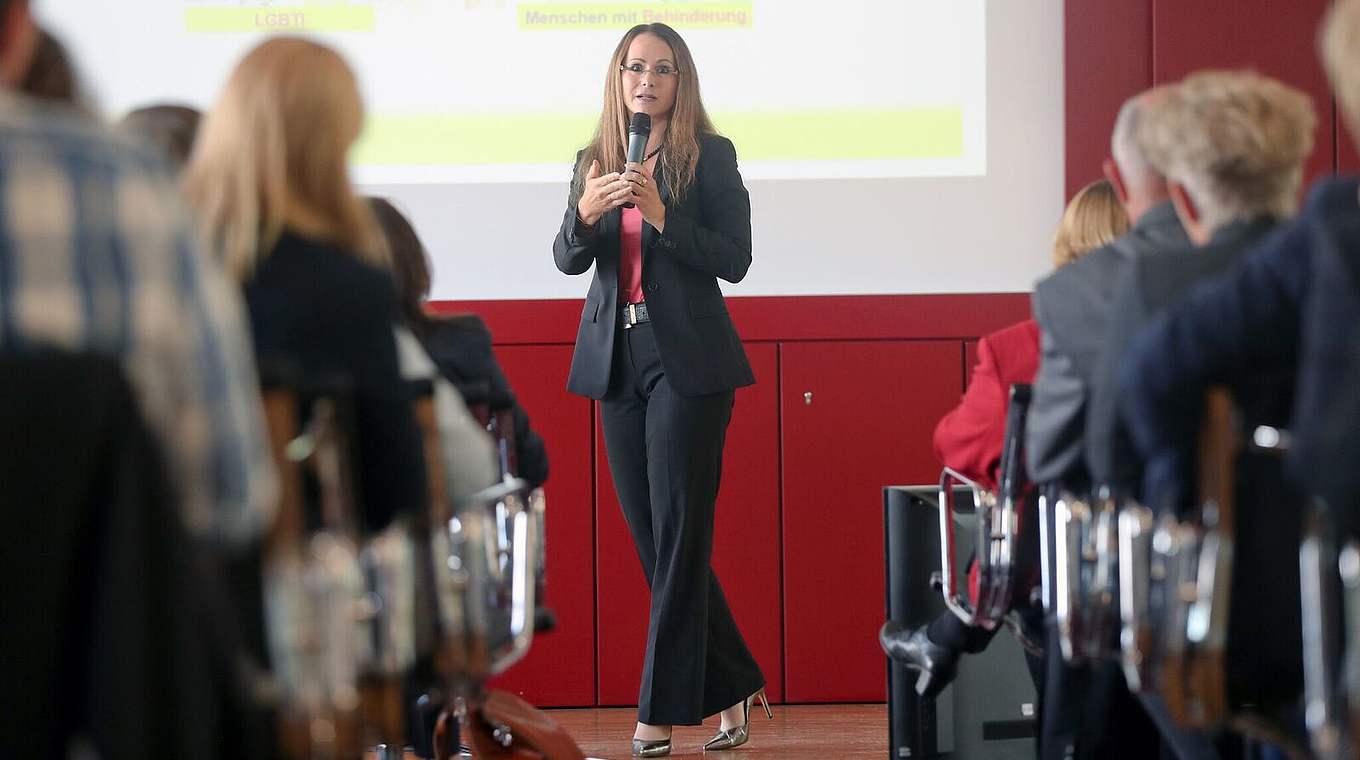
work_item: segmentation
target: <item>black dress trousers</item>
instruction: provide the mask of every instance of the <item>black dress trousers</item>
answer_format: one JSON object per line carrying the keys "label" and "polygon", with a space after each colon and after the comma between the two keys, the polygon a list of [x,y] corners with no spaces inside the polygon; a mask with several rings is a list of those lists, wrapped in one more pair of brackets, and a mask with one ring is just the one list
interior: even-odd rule
{"label": "black dress trousers", "polygon": [[764,686],[764,677],[740,634],[710,563],[715,510],[725,437],[734,402],[734,391],[687,397],[676,394],[664,374],[651,325],[643,323],[616,335],[609,390],[601,404],[604,433],[613,482],[651,590],[650,620],[639,697],[639,721],[655,725],[698,725],[703,717],[727,709]]}

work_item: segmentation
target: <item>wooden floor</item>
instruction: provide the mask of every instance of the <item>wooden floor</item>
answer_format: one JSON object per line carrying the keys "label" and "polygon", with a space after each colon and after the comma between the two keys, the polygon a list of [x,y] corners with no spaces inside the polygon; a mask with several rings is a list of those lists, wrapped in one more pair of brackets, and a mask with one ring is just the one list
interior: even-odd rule
{"label": "wooden floor", "polygon": [[[717,719],[702,727],[677,727],[674,732],[672,757],[705,758],[712,760],[836,760],[855,758],[884,759],[888,752],[888,730],[886,705],[856,705],[773,706],[774,720],[768,720],[758,708],[753,714],[750,742],[743,747],[725,752],[703,753],[699,747],[717,732]],[[627,760],[630,756],[630,742],[636,719],[636,711],[632,709],[549,710],[549,715],[568,731],[588,757],[604,760]]]}

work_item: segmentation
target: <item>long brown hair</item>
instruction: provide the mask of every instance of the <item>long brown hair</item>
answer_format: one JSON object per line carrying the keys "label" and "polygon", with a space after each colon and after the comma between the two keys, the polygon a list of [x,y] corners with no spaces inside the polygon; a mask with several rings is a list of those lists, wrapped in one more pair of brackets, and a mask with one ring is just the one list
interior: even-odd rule
{"label": "long brown hair", "polygon": [[573,188],[573,201],[581,196],[587,171],[593,161],[599,160],[602,173],[622,172],[625,164],[630,115],[625,105],[621,68],[633,40],[644,34],[652,34],[664,41],[672,50],[678,78],[676,98],[657,163],[665,177],[671,198],[680,201],[694,178],[699,155],[699,138],[717,133],[702,103],[696,67],[688,46],[673,28],[663,23],[635,25],[623,36],[610,59],[605,81],[603,109],[592,141],[584,150],[576,168],[576,178]]}
{"label": "long brown hair", "polygon": [[214,108],[207,114],[184,177],[186,193],[199,218],[207,244],[237,279],[249,279],[260,259],[272,249],[285,228],[292,227],[345,248],[376,265],[386,265],[386,249],[369,208],[357,197],[349,178],[346,153],[359,134],[363,121],[363,110],[354,73],[335,50],[300,38],[278,37],[258,45],[236,67]]}
{"label": "long brown hair", "polygon": [[423,309],[431,288],[431,271],[426,249],[408,218],[387,199],[370,196],[367,200],[384,235],[391,260],[391,271],[397,295],[398,305],[407,326],[419,337],[426,333],[430,319]]}

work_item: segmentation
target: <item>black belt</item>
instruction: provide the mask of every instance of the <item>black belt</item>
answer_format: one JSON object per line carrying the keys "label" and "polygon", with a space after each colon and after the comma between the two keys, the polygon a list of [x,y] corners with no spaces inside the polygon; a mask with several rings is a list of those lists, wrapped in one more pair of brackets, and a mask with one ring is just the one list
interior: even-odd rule
{"label": "black belt", "polygon": [[623,329],[630,329],[636,325],[649,322],[650,319],[645,302],[636,304],[627,304],[619,308],[618,325]]}

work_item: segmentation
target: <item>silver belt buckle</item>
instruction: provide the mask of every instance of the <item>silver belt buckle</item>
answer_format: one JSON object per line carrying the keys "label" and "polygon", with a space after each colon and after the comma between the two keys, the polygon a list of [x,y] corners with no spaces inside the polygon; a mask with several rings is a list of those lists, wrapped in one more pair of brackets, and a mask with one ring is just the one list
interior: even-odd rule
{"label": "silver belt buckle", "polygon": [[625,325],[625,329],[629,329],[637,324],[636,305],[630,302],[627,306],[627,321]]}

